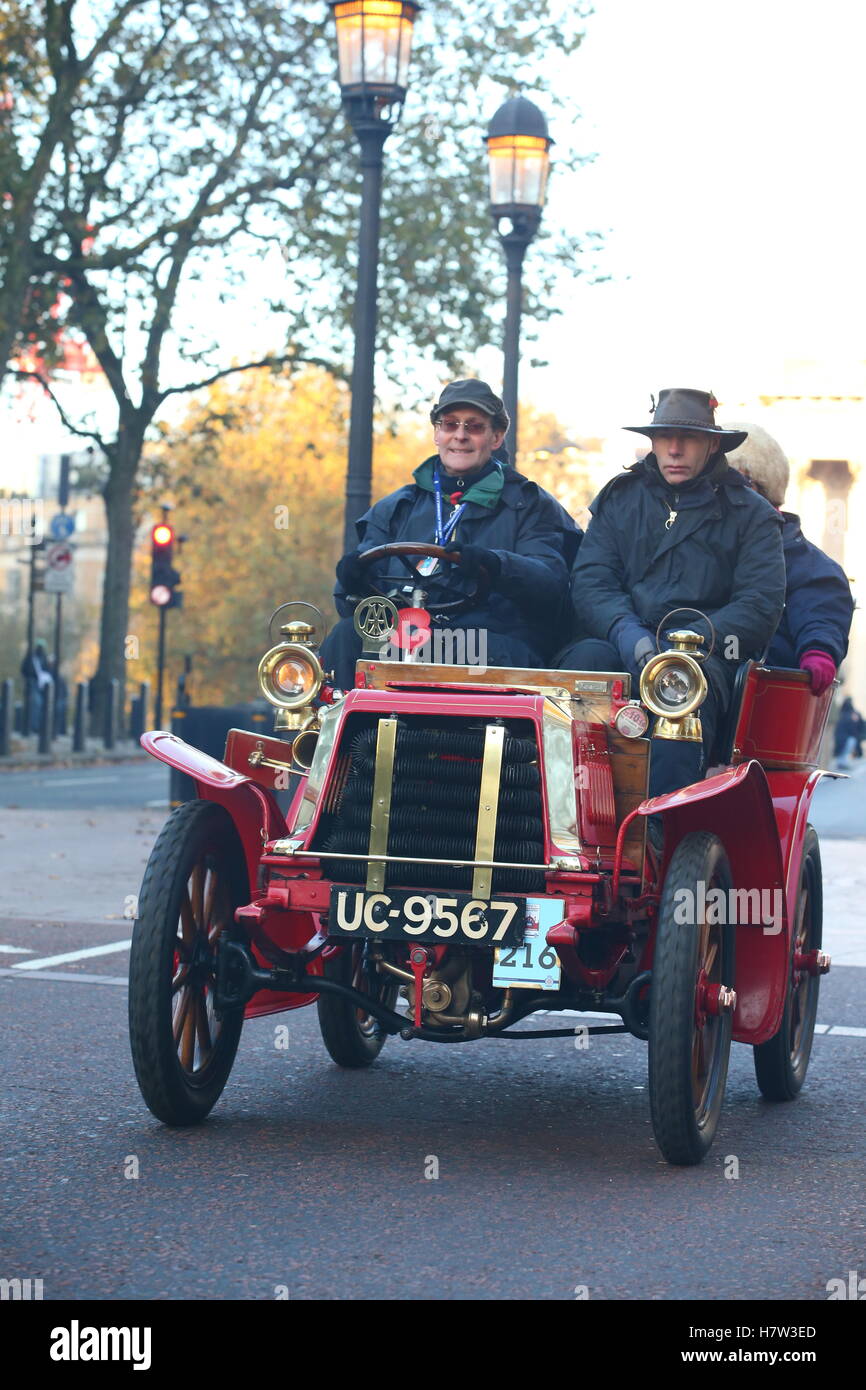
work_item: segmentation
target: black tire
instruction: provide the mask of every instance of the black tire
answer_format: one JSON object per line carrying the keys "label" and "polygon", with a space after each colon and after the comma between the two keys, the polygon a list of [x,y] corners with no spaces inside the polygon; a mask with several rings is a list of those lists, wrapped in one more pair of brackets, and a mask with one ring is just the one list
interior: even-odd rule
{"label": "black tire", "polygon": [[221,933],[233,928],[235,909],[250,899],[243,850],[229,813],[213,803],[193,800],[174,810],[160,833],[145,870],[133,934],[130,961],[129,1024],[133,1064],[142,1096],[155,1117],[174,1127],[203,1122],[221,1094],[232,1067],[243,1022],[242,1006],[218,1018],[214,1012],[215,948]]}
{"label": "black tire", "polygon": [[822,941],[822,874],[818,835],[810,825],[806,831],[794,923],[792,928],[788,984],[782,1023],[777,1033],[765,1043],[754,1047],[754,1059],[757,1082],[763,1096],[769,1101],[780,1102],[793,1100],[802,1088],[808,1068],[817,1013],[820,977],[794,971],[794,956],[797,951],[805,953],[821,947]]}
{"label": "black tire", "polygon": [[[704,1014],[700,1025],[697,1016],[697,992],[702,970],[707,984],[734,986],[735,930],[733,924],[706,922],[707,911],[700,912],[699,884],[723,890],[727,909],[732,881],[727,857],[721,842],[712,834],[701,832],[686,835],[672,855],[664,883],[655,938],[650,997],[649,1048],[649,1091],[653,1130],[662,1155],[672,1164],[695,1165],[703,1159],[715,1136],[726,1083],[732,1031],[732,1014],[729,1010],[714,1016]],[[682,922],[683,906],[694,902],[697,921]],[[690,900],[679,897],[682,889],[693,895]]]}
{"label": "black tire", "polygon": [[[378,1056],[388,1036],[376,1019],[360,1010],[349,1000],[333,995],[320,995],[317,1003],[319,1023],[323,1040],[332,1060],[341,1067],[355,1069],[369,1066]],[[399,985],[397,978],[380,974],[368,963],[364,944],[359,943],[344,949],[342,953],[325,961],[325,977],[370,994],[387,1007],[394,1009]]]}

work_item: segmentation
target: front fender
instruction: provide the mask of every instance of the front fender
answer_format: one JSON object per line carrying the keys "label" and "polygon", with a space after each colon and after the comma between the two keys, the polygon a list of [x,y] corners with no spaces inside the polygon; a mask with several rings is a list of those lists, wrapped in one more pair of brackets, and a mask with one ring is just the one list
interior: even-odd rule
{"label": "front fender", "polygon": [[738,999],[733,1022],[733,1039],[755,1045],[770,1039],[781,1025],[789,974],[789,905],[786,893],[786,872],[772,794],[765,771],[757,761],[751,761],[677,791],[642,802],[640,815],[663,815],[665,827],[665,870],[671,852],[685,835],[697,831],[711,832],[719,838],[728,854],[735,889],[758,892],[762,920],[737,923],[735,985]]}
{"label": "front fender", "polygon": [[251,891],[255,891],[262,848],[265,841],[287,834],[286,822],[273,795],[246,776],[166,731],[147,731],[140,738],[141,746],[158,760],[190,776],[195,783],[198,797],[222,805],[231,816],[243,847]]}

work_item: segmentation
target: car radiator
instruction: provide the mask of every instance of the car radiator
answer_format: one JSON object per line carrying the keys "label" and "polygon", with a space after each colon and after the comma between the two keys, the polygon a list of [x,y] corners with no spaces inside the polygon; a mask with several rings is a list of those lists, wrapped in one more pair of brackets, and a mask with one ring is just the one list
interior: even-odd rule
{"label": "car radiator", "polygon": [[[468,731],[454,719],[415,727],[409,719],[400,719],[397,729],[387,847],[387,854],[433,859],[473,860],[475,854],[485,727]],[[351,738],[348,770],[341,790],[332,800],[333,809],[316,838],[324,872],[333,882],[364,882],[367,870],[365,862],[339,858],[339,852],[364,855],[369,852],[377,731],[373,726]],[[512,864],[544,863],[544,838],[536,739],[506,735],[504,741],[493,859]],[[387,864],[385,886],[446,887],[456,892],[472,891],[473,869],[445,864],[403,862]],[[494,870],[492,892],[543,892],[545,875],[536,869],[504,868]]]}

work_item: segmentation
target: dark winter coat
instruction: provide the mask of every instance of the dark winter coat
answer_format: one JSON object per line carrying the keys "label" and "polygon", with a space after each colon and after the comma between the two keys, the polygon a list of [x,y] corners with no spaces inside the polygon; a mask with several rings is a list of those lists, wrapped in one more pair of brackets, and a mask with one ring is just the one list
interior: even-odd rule
{"label": "dark winter coat", "polygon": [[850,586],[842,567],[802,535],[799,518],[795,514],[782,512],[784,556],[787,580],[784,612],[770,649],[768,665],[797,665],[804,652],[814,648],[829,653],[838,668],[846,654],[854,604]]}
{"label": "dark winter coat", "polygon": [[[698,608],[711,619],[716,633],[716,649],[729,684],[736,662],[762,654],[780,618],[786,592],[780,514],[718,453],[703,474],[684,484],[669,486],[660,474],[654,454],[648,455],[604,487],[590,506],[592,518],[574,568],[571,588],[576,622],[583,635],[606,639],[617,618],[636,618],[653,633],[666,614],[677,607]],[[673,623],[694,626],[683,613]],[[666,529],[672,510],[677,515]]]}
{"label": "dark winter coat", "polygon": [[[486,628],[518,638],[546,658],[562,640],[562,623],[567,613],[568,575],[583,534],[554,497],[506,464],[501,497],[492,509],[469,501],[449,544],[457,551],[461,543],[495,551],[501,563],[501,575],[485,601],[445,623],[450,626]],[[384,544],[402,541],[435,542],[436,516],[434,494],[411,482],[375,504],[356,524],[360,553]],[[443,565],[439,575],[416,581],[429,593],[427,608],[435,616],[437,602],[452,601],[475,587],[455,566]],[[409,577],[401,561],[392,559],[386,568],[394,587],[406,585]],[[333,594],[339,615],[349,617],[353,610],[338,582]],[[446,522],[452,510],[446,499],[443,516]],[[372,572],[379,582],[383,572],[380,565]]]}

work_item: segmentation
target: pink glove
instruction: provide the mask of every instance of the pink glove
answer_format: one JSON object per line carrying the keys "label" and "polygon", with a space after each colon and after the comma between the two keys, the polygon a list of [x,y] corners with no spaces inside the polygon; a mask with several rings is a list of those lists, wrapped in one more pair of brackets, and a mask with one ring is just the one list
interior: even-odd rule
{"label": "pink glove", "polygon": [[824,651],[817,649],[810,649],[802,654],[799,664],[800,668],[809,672],[811,683],[812,693],[818,695],[825,691],[832,683],[836,675],[836,667],[831,657]]}

